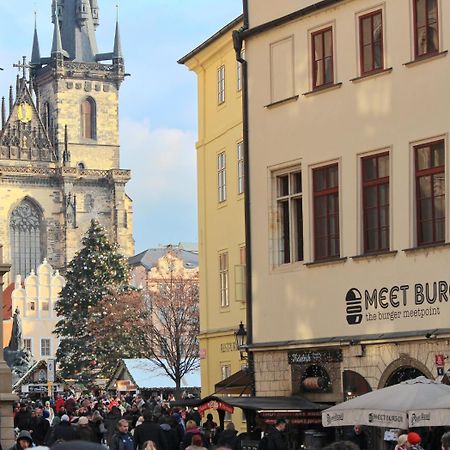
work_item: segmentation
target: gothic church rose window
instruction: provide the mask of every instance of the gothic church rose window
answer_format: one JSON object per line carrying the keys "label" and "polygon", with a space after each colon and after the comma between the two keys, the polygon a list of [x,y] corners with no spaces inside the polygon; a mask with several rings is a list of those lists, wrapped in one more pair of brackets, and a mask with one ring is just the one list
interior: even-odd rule
{"label": "gothic church rose window", "polygon": [[96,139],[96,104],[93,98],[89,97],[82,102],[81,107],[81,132],[83,138],[92,139]]}
{"label": "gothic church rose window", "polygon": [[30,201],[25,199],[13,210],[10,220],[10,236],[12,264],[12,273],[14,277],[20,274],[23,278],[30,274],[31,270],[35,270],[42,261],[43,257],[42,234],[41,230],[42,220],[41,211]]}

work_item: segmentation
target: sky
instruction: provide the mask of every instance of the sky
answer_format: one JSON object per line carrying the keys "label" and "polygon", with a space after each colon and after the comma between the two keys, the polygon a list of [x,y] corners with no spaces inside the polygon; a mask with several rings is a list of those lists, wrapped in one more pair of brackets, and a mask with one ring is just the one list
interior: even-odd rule
{"label": "sky", "polygon": [[[120,94],[121,168],[132,169],[132,179],[127,186],[127,193],[134,199],[134,234],[137,253],[148,248],[182,242],[197,242],[197,202],[195,144],[197,137],[197,85],[196,75],[177,63],[179,59],[242,13],[242,0],[120,0],[119,17],[126,72],[131,74],[122,85]],[[0,96],[8,96],[9,85],[14,82],[18,70],[11,66],[26,54],[30,58],[35,10],[42,57],[48,56],[50,52],[53,26],[51,22],[51,0],[0,0],[0,68]],[[97,41],[100,54],[112,51],[116,16],[116,0],[98,0],[100,9],[100,26],[97,30]]]}

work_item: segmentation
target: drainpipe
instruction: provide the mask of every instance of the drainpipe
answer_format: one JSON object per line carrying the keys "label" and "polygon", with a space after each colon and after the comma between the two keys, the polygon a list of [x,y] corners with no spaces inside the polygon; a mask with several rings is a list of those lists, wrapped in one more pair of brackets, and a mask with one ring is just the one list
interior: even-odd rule
{"label": "drainpipe", "polygon": [[[244,24],[242,28],[233,32],[233,42],[237,60],[242,66],[242,78],[243,82],[242,97],[243,127],[244,174],[245,216],[246,267],[246,317],[247,339],[247,347],[253,346],[253,325],[252,302],[252,255],[251,222],[250,169],[249,140],[249,132],[248,125],[249,121],[248,96],[248,65],[246,60],[242,58],[241,54],[243,41],[243,34],[249,27],[248,0],[243,0],[243,18]],[[248,366],[250,374],[252,378],[251,389],[252,396],[256,396],[254,361],[254,355],[252,351],[248,349]]]}

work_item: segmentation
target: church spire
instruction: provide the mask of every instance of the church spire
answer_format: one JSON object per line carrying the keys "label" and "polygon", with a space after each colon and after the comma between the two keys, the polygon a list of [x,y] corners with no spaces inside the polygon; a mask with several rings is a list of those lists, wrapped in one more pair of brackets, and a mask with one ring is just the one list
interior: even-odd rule
{"label": "church spire", "polygon": [[53,56],[59,54],[59,55],[63,54],[63,50],[61,34],[60,26],[59,22],[59,18],[57,15],[54,22],[54,27],[53,40],[51,54]]}
{"label": "church spire", "polygon": [[35,15],[35,25],[33,41],[32,49],[31,64],[34,65],[39,65],[41,60],[40,51],[39,41],[38,36],[36,18],[36,12]]}
{"label": "church spire", "polygon": [[118,19],[117,18],[114,42],[113,60],[123,59],[122,47],[121,42],[119,23]]}

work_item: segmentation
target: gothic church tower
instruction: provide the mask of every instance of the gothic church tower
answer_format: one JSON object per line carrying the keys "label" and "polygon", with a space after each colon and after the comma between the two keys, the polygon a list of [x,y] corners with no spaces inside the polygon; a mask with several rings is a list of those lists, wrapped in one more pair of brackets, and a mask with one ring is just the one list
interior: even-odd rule
{"label": "gothic church tower", "polygon": [[[0,134],[0,238],[12,266],[12,275],[26,276],[46,258],[54,268],[63,270],[80,247],[82,238],[92,218],[98,219],[109,231],[111,238],[119,243],[122,253],[129,256],[135,251],[132,235],[132,202],[125,192],[125,186],[130,178],[130,171],[120,169],[119,122],[119,89],[125,75],[118,22],[116,28],[113,51],[109,53],[98,53],[95,32],[99,24],[99,10],[97,0],[52,0],[52,17],[54,25],[52,50],[49,57],[41,57],[37,29],[34,33],[31,64],[18,64],[24,72],[18,78],[15,93],[10,89],[8,118],[6,114],[6,100],[2,100],[2,127]],[[26,68],[31,74],[27,78]]]}

